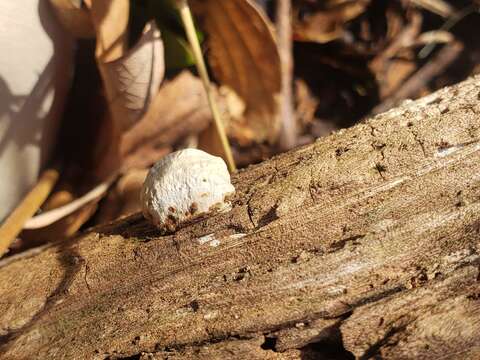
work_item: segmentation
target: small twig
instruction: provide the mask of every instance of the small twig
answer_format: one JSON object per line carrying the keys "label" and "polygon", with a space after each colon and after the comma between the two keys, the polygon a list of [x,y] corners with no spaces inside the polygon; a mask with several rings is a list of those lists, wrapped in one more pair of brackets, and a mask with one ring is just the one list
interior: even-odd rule
{"label": "small twig", "polygon": [[[450,16],[442,26],[438,30],[448,31],[460,21],[467,16],[472,13],[478,10],[477,5],[471,4],[473,5],[469,5]],[[437,44],[435,43],[429,43],[418,52],[418,57],[422,59],[427,57],[435,48]]]}
{"label": "small twig", "polygon": [[176,2],[187,36],[189,42],[192,49],[198,71],[206,91],[208,101],[213,117],[218,136],[223,149],[225,159],[229,168],[230,172],[235,172],[236,168],[231,149],[219,111],[211,89],[211,85],[204,59],[201,50],[200,44],[197,37],[192,15],[188,4],[187,0],[178,0]]}
{"label": "small twig", "polygon": [[59,175],[59,170],[56,168],[51,168],[44,171],[37,183],[26,196],[0,227],[0,257],[3,256],[21,231],[27,220],[31,218],[44,202],[50,194],[58,179]]}
{"label": "small twig", "polygon": [[374,69],[378,72],[381,68],[386,66],[384,64],[389,62],[387,60],[394,58],[398,53],[398,52],[406,47],[411,46],[419,35],[421,30],[422,24],[423,19],[420,13],[416,11],[411,14],[411,19],[408,23],[391,42],[385,49],[380,52],[374,57],[370,63],[370,67]]}
{"label": "small twig", "polygon": [[447,2],[443,0],[412,0],[412,2],[419,6],[436,14],[445,18],[452,16],[454,12],[454,8]]}
{"label": "small twig", "polygon": [[280,0],[277,2],[276,17],[276,23],[278,44],[281,62],[282,90],[281,117],[282,121],[282,126],[279,143],[281,149],[285,151],[294,147],[297,142],[297,127],[293,110],[292,89],[292,73],[293,69],[292,42],[291,0]]}

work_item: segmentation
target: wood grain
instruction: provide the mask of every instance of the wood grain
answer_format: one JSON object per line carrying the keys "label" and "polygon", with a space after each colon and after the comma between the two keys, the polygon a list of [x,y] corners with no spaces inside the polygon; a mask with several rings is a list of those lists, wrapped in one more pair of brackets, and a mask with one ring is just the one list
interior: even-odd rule
{"label": "wood grain", "polygon": [[232,211],[186,225],[173,235],[161,237],[139,214],[93,230],[67,243],[60,243],[3,261],[0,265],[0,326],[2,359],[40,358],[159,358],[229,358],[316,359],[384,358],[393,359],[417,358],[430,359],[477,358],[480,354],[480,107],[480,76],[385,113],[356,126],[250,168],[233,176],[237,191]]}

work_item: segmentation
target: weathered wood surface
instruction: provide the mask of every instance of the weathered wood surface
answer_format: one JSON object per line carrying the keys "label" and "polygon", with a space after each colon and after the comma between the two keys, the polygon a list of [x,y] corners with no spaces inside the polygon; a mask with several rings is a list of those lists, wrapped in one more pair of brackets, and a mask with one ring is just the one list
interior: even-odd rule
{"label": "weathered wood surface", "polygon": [[415,102],[411,102],[357,126],[243,171],[234,177],[237,192],[232,212],[201,220],[163,238],[138,215],[98,229],[66,243],[61,243],[24,255],[4,260],[0,265],[0,318],[1,352],[4,359],[60,358],[77,359],[107,358],[208,359],[242,358],[275,359],[339,359],[381,357],[391,359],[472,359],[480,357],[480,76]]}

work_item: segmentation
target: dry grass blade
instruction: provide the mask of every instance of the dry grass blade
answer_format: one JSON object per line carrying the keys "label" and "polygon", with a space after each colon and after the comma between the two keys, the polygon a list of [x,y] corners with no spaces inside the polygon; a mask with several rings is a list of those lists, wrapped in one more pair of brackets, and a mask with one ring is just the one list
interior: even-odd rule
{"label": "dry grass blade", "polygon": [[283,100],[281,103],[281,112],[282,126],[279,141],[280,148],[285,151],[294,147],[297,143],[297,125],[293,109],[292,78],[293,80],[292,29],[292,5],[291,0],[279,0],[277,3],[276,24],[281,62],[282,88],[282,94]]}
{"label": "dry grass blade", "polygon": [[44,171],[36,185],[34,187],[5,221],[0,228],[0,257],[3,256],[22,229],[26,221],[31,218],[44,202],[52,190],[59,177],[59,170],[52,168]]}
{"label": "dry grass blade", "polygon": [[192,15],[190,9],[186,0],[177,0],[177,4],[187,35],[190,44],[192,48],[196,63],[197,68],[206,90],[208,100],[212,113],[218,137],[222,146],[224,158],[228,166],[230,172],[236,172],[236,167],[232,153],[216,101],[215,101],[211,87],[210,81],[199,43],[196,33]]}
{"label": "dry grass blade", "polygon": [[51,210],[36,216],[32,218],[25,223],[24,229],[36,229],[48,226],[73,213],[82,207],[102,197],[107,191],[112,182],[116,179],[116,175],[98,185],[84,195],[63,206]]}

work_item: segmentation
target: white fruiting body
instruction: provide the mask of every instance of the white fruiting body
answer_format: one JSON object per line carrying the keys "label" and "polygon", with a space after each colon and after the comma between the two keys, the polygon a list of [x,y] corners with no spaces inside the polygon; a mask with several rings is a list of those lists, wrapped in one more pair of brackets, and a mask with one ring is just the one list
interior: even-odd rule
{"label": "white fruiting body", "polygon": [[174,231],[180,224],[196,216],[213,211],[222,211],[229,207],[228,197],[234,194],[235,190],[230,181],[230,176],[226,164],[220,157],[216,157],[197,149],[186,149],[169,154],[154,165],[150,170],[145,180],[141,193],[141,203],[144,216],[163,231],[168,232]]}

